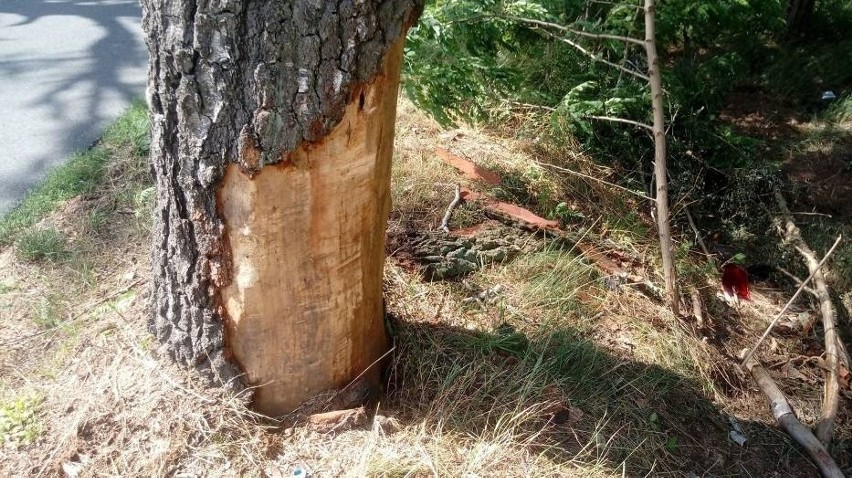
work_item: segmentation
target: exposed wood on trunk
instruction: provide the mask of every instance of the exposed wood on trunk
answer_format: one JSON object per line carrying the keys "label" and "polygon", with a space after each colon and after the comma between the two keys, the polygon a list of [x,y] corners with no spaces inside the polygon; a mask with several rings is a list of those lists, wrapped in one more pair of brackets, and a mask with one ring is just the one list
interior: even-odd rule
{"label": "exposed wood on trunk", "polygon": [[381,303],[381,273],[398,74],[405,32],[422,9],[422,0],[378,0],[362,2],[320,2],[300,0],[277,2],[170,0],[143,0],[143,24],[151,60],[148,89],[152,130],[152,159],[157,191],[153,256],[153,330],[175,360],[207,371],[212,380],[255,386],[257,407],[266,414],[283,414],[320,389],[344,386],[386,350]]}
{"label": "exposed wood on trunk", "polygon": [[655,147],[655,158],[654,165],[656,188],[656,215],[667,299],[672,311],[676,316],[679,312],[680,302],[670,229],[670,216],[668,198],[668,187],[666,159],[666,147],[662,77],[660,69],[660,64],[655,41],[655,5],[653,0],[645,0],[645,44],[649,69],[648,74],[651,92],[653,115],[653,131]]}
{"label": "exposed wood on trunk", "polygon": [[781,218],[776,224],[784,240],[792,245],[801,255],[808,269],[813,277],[814,288],[819,302],[825,337],[825,361],[826,365],[823,401],[821,416],[817,426],[816,436],[827,446],[830,442],[839,404],[838,348],[839,338],[836,327],[837,315],[829,291],[825,276],[820,269],[821,263],[814,252],[804,240],[798,227],[793,221],[785,200],[780,191],[776,189],[774,194],[781,213]]}
{"label": "exposed wood on trunk", "polygon": [[[218,195],[231,251],[234,280],[221,293],[229,318],[228,335],[233,356],[246,372],[248,383],[262,385],[255,393],[255,405],[260,412],[275,413],[295,408],[306,397],[343,384],[365,369],[387,349],[382,310],[382,277],[386,221],[390,204],[390,174],[397,89],[402,47],[401,39],[390,51],[385,69],[349,106],[339,126],[320,141],[298,148],[282,163],[264,168],[252,177],[243,173],[237,165],[229,165]],[[371,374],[377,381],[380,370],[376,366]]]}
{"label": "exposed wood on trunk", "polygon": [[821,442],[815,437],[813,433],[798,420],[783,393],[765,370],[753,360],[749,360],[746,364],[756,383],[769,400],[773,415],[781,427],[798,443],[802,446],[819,468],[822,475],[828,478],[843,478],[844,475]]}

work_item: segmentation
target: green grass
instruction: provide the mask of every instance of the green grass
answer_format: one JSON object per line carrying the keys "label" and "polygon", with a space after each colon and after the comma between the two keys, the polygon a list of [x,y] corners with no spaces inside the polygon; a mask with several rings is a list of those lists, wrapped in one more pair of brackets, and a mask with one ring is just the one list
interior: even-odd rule
{"label": "green grass", "polygon": [[40,436],[41,428],[37,419],[38,409],[42,401],[42,397],[36,394],[16,397],[0,404],[0,445],[15,447],[30,443]]}
{"label": "green grass", "polygon": [[852,121],[852,94],[847,94],[834,101],[826,113],[826,117],[831,121],[839,123],[842,122]]}
{"label": "green grass", "polygon": [[68,161],[50,172],[44,181],[29,192],[22,202],[0,219],[0,246],[12,244],[20,239],[23,233],[56,208],[59,203],[79,195],[91,193],[99,186],[104,178],[107,164],[112,157],[115,149],[124,145],[130,145],[134,154],[138,156],[145,156],[150,146],[148,131],[147,110],[143,101],[137,101],[106,131],[102,139],[96,146],[89,150],[73,154]]}
{"label": "green grass", "polygon": [[17,236],[15,252],[19,259],[30,262],[42,260],[48,260],[56,262],[60,261],[68,257],[70,253],[66,247],[65,238],[60,232],[53,228],[38,228],[21,231]]}
{"label": "green grass", "polygon": [[32,226],[55,208],[58,203],[76,196],[92,192],[103,176],[104,166],[110,157],[104,149],[97,147],[91,150],[73,155],[68,162],[49,173],[45,181],[31,191],[19,205],[0,219],[0,245],[7,245],[15,242],[23,231]]}
{"label": "green grass", "polygon": [[52,329],[62,325],[62,316],[60,304],[55,296],[43,297],[32,319],[34,323],[43,329]]}
{"label": "green grass", "polygon": [[570,252],[557,249],[550,249],[520,257],[509,269],[511,281],[519,285],[518,297],[520,307],[527,310],[536,310],[554,318],[566,317],[582,308],[582,303],[578,298],[577,293],[595,282],[596,272],[576,256],[577,251]]}
{"label": "green grass", "polygon": [[147,107],[144,101],[140,100],[134,102],[126,112],[117,119],[115,123],[106,130],[103,139],[103,143],[109,146],[116,145],[132,145],[132,152],[135,156],[146,157],[150,150],[150,141],[148,112]]}
{"label": "green grass", "polygon": [[[683,420],[696,423],[713,410],[713,405],[706,399],[695,381],[657,365],[626,361],[609,353],[576,329],[539,327],[528,336],[500,327],[495,332],[480,332],[445,326],[402,323],[395,341],[400,352],[394,366],[394,381],[388,404],[405,408],[414,403],[426,404],[425,416],[437,418],[442,434],[460,433],[459,446],[479,443],[534,444],[557,463],[578,459],[585,467],[596,460],[620,469],[623,462],[637,474],[661,465],[654,463],[661,453],[679,454],[683,439],[692,440],[675,427]],[[560,436],[561,425],[542,428],[542,422],[567,420],[574,433],[569,441]],[[494,460],[502,459],[503,448],[495,448],[487,453]],[[671,406],[682,399],[690,406]],[[631,397],[645,397],[635,402]]]}
{"label": "green grass", "polygon": [[101,231],[109,224],[110,216],[110,211],[105,208],[95,207],[87,212],[85,219],[87,229],[93,233],[97,233]]}

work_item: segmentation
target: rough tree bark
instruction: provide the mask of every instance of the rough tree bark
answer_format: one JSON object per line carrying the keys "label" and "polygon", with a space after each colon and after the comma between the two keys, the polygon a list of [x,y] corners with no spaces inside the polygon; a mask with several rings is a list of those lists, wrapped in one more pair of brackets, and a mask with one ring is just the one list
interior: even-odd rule
{"label": "rough tree bark", "polygon": [[670,229],[670,218],[668,194],[665,129],[662,78],[655,41],[655,5],[653,0],[645,0],[644,6],[645,18],[645,44],[649,69],[648,74],[651,93],[653,116],[653,130],[655,149],[655,159],[654,164],[656,188],[655,198],[658,230],[663,264],[666,292],[671,310],[674,314],[678,315],[680,302]]}
{"label": "rough tree bark", "polygon": [[810,24],[810,20],[813,14],[815,4],[815,0],[787,0],[785,15],[786,17],[787,34],[792,35],[804,35],[807,31]]}
{"label": "rough tree bark", "polygon": [[379,369],[371,366],[387,349],[382,312],[382,274],[396,100],[404,34],[422,9],[423,0],[298,0],[278,1],[220,0],[143,0],[143,21],[150,57],[148,97],[152,130],[152,160],[157,189],[153,251],[152,330],[177,361],[204,370],[214,381],[255,387],[254,406],[264,414],[284,414],[315,393],[343,386],[366,370],[367,381],[378,381]]}

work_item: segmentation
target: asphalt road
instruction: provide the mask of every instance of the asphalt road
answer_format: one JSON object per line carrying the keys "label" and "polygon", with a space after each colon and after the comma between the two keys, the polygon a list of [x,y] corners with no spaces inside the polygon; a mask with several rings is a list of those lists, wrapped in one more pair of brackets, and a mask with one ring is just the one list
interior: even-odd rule
{"label": "asphalt road", "polygon": [[6,212],[53,168],[60,164],[74,152],[88,148],[102,132],[134,99],[143,97],[147,72],[147,53],[141,33],[141,9],[137,0],[0,0],[0,213]]}

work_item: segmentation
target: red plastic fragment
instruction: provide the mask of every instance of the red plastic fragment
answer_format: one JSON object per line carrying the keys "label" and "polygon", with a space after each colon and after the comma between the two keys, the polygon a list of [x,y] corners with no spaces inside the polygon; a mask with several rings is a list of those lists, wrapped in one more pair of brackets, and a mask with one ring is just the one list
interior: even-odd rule
{"label": "red plastic fragment", "polygon": [[722,280],[722,286],[725,296],[735,301],[740,298],[747,300],[751,300],[750,295],[748,275],[747,271],[741,267],[735,264],[727,264],[723,266]]}

